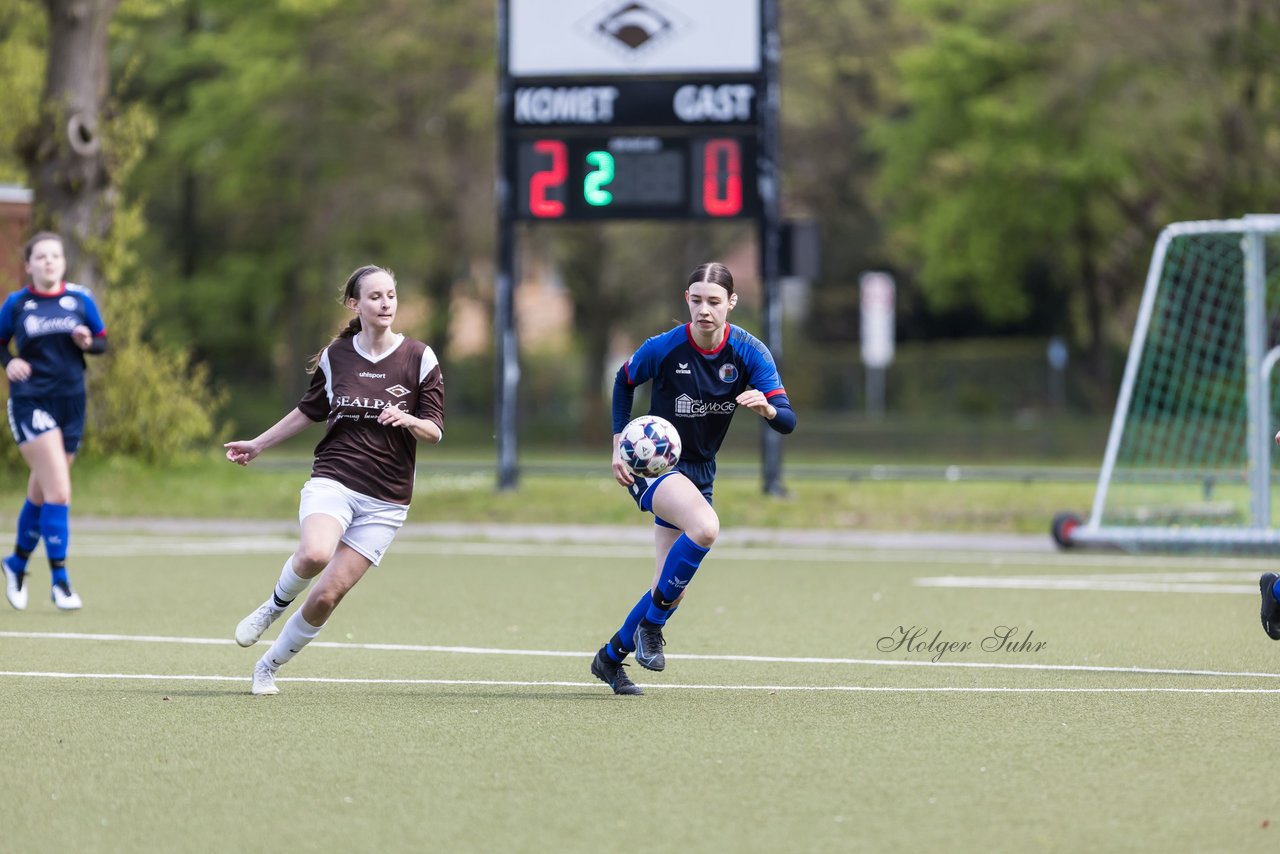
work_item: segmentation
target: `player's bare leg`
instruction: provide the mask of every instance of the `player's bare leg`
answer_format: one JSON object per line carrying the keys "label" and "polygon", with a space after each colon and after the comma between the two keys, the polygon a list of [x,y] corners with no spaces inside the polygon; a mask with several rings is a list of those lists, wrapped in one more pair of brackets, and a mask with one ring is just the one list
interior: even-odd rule
{"label": "player's bare leg", "polygon": [[299,546],[285,563],[272,595],[239,623],[235,632],[235,639],[240,646],[247,647],[257,642],[268,627],[276,621],[313,578],[323,571],[335,554],[343,531],[341,522],[332,516],[322,513],[312,513],[302,520]]}

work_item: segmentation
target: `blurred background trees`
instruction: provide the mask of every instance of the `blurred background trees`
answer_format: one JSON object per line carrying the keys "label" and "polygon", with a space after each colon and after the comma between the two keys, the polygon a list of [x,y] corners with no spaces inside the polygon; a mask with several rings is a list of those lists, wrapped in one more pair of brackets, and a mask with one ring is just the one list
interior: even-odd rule
{"label": "blurred background trees", "polygon": [[[888,269],[897,277],[900,360],[889,373],[891,412],[1009,414],[1046,408],[1043,349],[1050,336],[1063,336],[1076,356],[1069,403],[1078,412],[1107,413],[1153,241],[1164,223],[1273,210],[1280,188],[1280,6],[1263,0],[1150,0],[1121,4],[1092,0],[790,0],[782,7],[783,212],[816,221],[824,239],[823,273],[788,310],[785,375],[800,408],[846,414],[859,412],[857,280],[864,269]],[[138,290],[138,343],[172,355],[182,367],[177,394],[225,388],[236,422],[255,430],[293,402],[305,381],[300,367],[342,322],[337,290],[351,268],[370,260],[398,272],[405,329],[430,341],[450,368],[451,414],[487,421],[492,407],[492,353],[487,342],[492,294],[495,60],[494,3],[477,0],[107,0],[77,3],[1,0],[0,22],[0,181],[35,187],[38,220],[74,229],[101,259],[100,289]],[[681,316],[680,290],[686,270],[709,257],[730,258],[749,295],[755,275],[751,229],[736,226],[613,225],[524,229],[520,279],[541,281],[573,310],[564,336],[522,325],[527,370],[522,405],[532,422],[572,420],[576,437],[602,434],[611,372],[633,346]],[[61,55],[54,18],[68,4],[110,19],[96,132],[116,231],[73,218],[50,184],[45,153],[60,144],[58,101],[47,96],[46,62]],[[734,318],[751,327],[754,298]]]}

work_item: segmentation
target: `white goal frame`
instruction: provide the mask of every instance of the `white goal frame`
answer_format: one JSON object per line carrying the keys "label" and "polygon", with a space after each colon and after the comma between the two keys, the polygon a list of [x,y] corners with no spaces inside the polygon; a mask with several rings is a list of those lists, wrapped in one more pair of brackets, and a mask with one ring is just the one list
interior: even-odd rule
{"label": "white goal frame", "polygon": [[[1056,521],[1054,535],[1063,546],[1107,546],[1131,550],[1219,548],[1280,552],[1280,530],[1271,527],[1271,470],[1272,438],[1276,429],[1271,420],[1270,387],[1271,373],[1280,358],[1280,346],[1267,348],[1266,275],[1266,236],[1280,234],[1280,215],[1266,214],[1227,220],[1182,222],[1169,225],[1160,233],[1153,252],[1089,519],[1060,531]],[[1102,520],[1139,369],[1162,277],[1163,265],[1171,242],[1182,235],[1240,233],[1244,265],[1245,395],[1247,402],[1247,476],[1250,510],[1248,524],[1212,526],[1103,525]]]}

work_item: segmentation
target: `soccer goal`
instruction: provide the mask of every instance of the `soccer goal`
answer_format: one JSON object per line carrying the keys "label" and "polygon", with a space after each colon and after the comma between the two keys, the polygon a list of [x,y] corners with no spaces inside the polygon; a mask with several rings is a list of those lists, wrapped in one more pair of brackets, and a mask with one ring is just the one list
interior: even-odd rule
{"label": "soccer goal", "polygon": [[1052,535],[1060,546],[1110,546],[1128,549],[1212,549],[1244,551],[1280,551],[1280,532],[1274,526],[1271,497],[1273,439],[1276,429],[1272,376],[1280,350],[1280,215],[1250,215],[1241,219],[1176,223],[1163,229],[1154,248],[1091,511],[1087,519],[1060,513],[1052,523]]}

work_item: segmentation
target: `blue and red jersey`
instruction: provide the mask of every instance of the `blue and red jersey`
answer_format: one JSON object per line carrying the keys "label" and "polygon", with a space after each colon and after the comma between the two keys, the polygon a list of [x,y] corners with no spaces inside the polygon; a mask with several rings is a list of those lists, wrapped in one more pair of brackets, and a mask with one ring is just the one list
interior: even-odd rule
{"label": "blue and red jersey", "polygon": [[738,405],[735,398],[750,387],[761,391],[779,413],[769,425],[779,432],[790,433],[796,421],[773,357],[763,343],[740,327],[727,323],[723,340],[712,350],[704,350],[695,343],[688,323],[646,340],[616,374],[613,401],[613,433],[620,433],[630,419],[635,387],[652,380],[650,414],[665,418],[677,428],[683,445],[681,463],[713,463]]}
{"label": "blue and red jersey", "polygon": [[78,325],[87,326],[94,337],[105,337],[106,329],[97,306],[88,288],[64,282],[59,289],[49,293],[39,293],[28,287],[10,294],[0,307],[0,348],[8,350],[10,341],[14,342],[18,356],[31,364],[32,374],[26,381],[11,383],[10,396],[16,398],[42,398],[84,394],[84,353],[71,339],[71,331]]}

